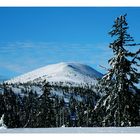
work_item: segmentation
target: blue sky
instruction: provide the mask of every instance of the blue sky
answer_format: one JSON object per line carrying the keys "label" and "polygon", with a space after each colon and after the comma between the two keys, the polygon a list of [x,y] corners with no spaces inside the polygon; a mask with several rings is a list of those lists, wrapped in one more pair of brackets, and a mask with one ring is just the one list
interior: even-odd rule
{"label": "blue sky", "polygon": [[[118,16],[126,13],[128,14],[127,19],[130,27],[128,31],[134,38],[136,42],[140,42],[140,32],[139,28],[140,22],[140,8],[117,8],[113,7],[109,8],[93,7],[73,8],[64,7],[30,8],[2,8],[1,6],[0,11],[0,78],[10,78],[30,71],[43,66],[50,64],[62,62],[78,62],[90,65],[97,70],[105,74],[105,71],[98,66],[101,65],[108,67],[107,61],[112,55],[112,50],[108,48],[109,43],[113,40],[108,34],[113,24],[114,19]],[[138,49],[138,47],[133,49],[134,51]]]}

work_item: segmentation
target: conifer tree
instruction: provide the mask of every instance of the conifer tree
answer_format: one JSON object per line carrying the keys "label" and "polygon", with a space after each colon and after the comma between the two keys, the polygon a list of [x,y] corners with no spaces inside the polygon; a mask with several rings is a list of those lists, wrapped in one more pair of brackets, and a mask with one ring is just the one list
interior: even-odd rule
{"label": "conifer tree", "polygon": [[54,121],[55,121],[54,117],[53,104],[53,100],[51,99],[51,95],[50,91],[51,89],[51,85],[47,82],[44,86],[44,92],[39,99],[39,104],[37,118],[37,127],[53,127],[55,123]]}
{"label": "conifer tree", "polygon": [[25,98],[24,108],[26,113],[26,122],[24,126],[25,127],[32,127],[30,128],[36,127],[36,120],[37,122],[36,118],[38,103],[37,98],[37,94],[35,93],[31,90],[30,92],[29,90],[28,96],[23,98]]}
{"label": "conifer tree", "polygon": [[3,103],[4,101],[4,113],[5,115],[4,120],[7,127],[11,128],[15,128],[20,127],[20,123],[19,118],[20,117],[18,113],[19,111],[19,103],[17,97],[14,93],[11,88],[6,88],[8,87],[4,86]]}
{"label": "conifer tree", "polygon": [[133,43],[134,39],[127,33],[128,27],[128,25],[126,19],[126,13],[125,15],[118,17],[115,21],[111,31],[110,30],[109,35],[115,39],[109,46],[113,51],[114,56],[108,61],[111,67],[108,71],[108,73],[104,76],[100,82],[99,88],[98,91],[99,92],[104,95],[99,101],[96,106],[96,111],[98,112],[98,116],[102,116],[103,117],[99,119],[102,121],[102,126],[132,126],[137,125],[136,122],[136,117],[138,114],[138,103],[137,105],[135,101],[136,99],[135,93],[136,95],[138,90],[135,84],[139,83],[140,75],[140,74],[137,69],[138,66],[140,66],[138,63],[140,59],[139,54],[140,54],[140,50],[136,51],[138,52],[133,53],[128,50],[128,47],[135,47],[140,44]]}

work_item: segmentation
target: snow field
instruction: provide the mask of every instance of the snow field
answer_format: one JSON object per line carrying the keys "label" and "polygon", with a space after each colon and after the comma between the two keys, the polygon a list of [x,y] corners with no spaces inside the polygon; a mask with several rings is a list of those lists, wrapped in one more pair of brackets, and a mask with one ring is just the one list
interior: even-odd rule
{"label": "snow field", "polygon": [[79,134],[84,133],[140,133],[140,127],[68,127],[70,128],[66,127],[62,127],[60,128],[23,128],[7,129],[0,129],[0,133],[81,133]]}

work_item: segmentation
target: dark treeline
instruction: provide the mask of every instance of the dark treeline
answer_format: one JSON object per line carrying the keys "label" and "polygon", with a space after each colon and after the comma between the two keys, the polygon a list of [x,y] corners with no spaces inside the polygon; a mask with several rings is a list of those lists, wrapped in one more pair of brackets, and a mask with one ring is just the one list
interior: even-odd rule
{"label": "dark treeline", "polygon": [[[43,94],[39,95],[31,90],[26,90],[26,87],[24,90],[25,94],[26,95],[22,96],[19,94],[14,93],[10,84],[10,86],[5,84],[3,86],[3,94],[0,94],[0,115],[1,117],[3,113],[4,115],[4,121],[5,125],[9,128],[40,128],[40,127],[44,128],[49,127],[59,127],[63,126],[70,127],[87,127],[98,126],[98,125],[94,109],[96,103],[99,98],[100,97],[87,86],[85,87],[87,88],[79,87],[59,86],[57,85],[53,86],[48,83],[46,83],[43,87]],[[62,90],[64,94],[64,96],[61,96],[53,94],[52,89],[57,91],[58,93],[61,89]],[[67,97],[66,95],[68,101],[66,101],[64,99],[66,93]],[[77,100],[79,96],[81,100]]]}
{"label": "dark treeline", "polygon": [[[1,117],[4,113],[4,124],[9,128],[38,128],[59,127],[100,127],[105,126],[105,122],[102,120],[107,112],[105,112],[105,106],[104,108],[102,107],[99,109],[98,105],[106,96],[101,97],[92,90],[88,88],[78,87],[70,87],[66,86],[62,87],[56,86],[54,87],[48,83],[46,83],[43,87],[43,94],[39,95],[31,90],[26,90],[26,87],[25,90],[26,92],[24,96],[19,95],[21,94],[14,93],[11,86],[3,84],[3,94],[0,94],[0,115]],[[140,114],[135,114],[137,115],[135,119],[136,121],[131,124],[131,126],[135,126],[140,125]],[[58,91],[62,90],[65,94],[63,96],[59,96],[54,94],[52,94],[54,89]],[[136,104],[140,104],[140,98],[139,94],[136,94],[135,97]],[[68,96],[70,97],[65,96],[66,92],[71,96]],[[80,95],[82,100],[77,100]],[[113,124],[109,125],[107,126],[116,126]],[[112,118],[110,119],[114,119],[112,113]],[[63,98],[67,97],[67,100]],[[139,105],[138,108],[139,110]]]}

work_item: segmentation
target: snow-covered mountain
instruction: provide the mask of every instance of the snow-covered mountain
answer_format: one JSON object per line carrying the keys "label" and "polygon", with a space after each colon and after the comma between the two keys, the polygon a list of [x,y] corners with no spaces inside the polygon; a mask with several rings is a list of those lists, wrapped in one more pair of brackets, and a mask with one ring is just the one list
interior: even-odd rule
{"label": "snow-covered mountain", "polygon": [[40,82],[45,80],[51,82],[66,82],[79,84],[81,83],[85,84],[86,83],[95,84],[97,81],[97,79],[102,77],[102,74],[97,71],[89,66],[87,65],[82,64],[78,63],[67,63],[61,62],[63,63],[59,63],[46,66],[35,70],[22,75],[14,78],[10,80],[9,80],[5,82],[12,83],[18,83],[35,82]]}

